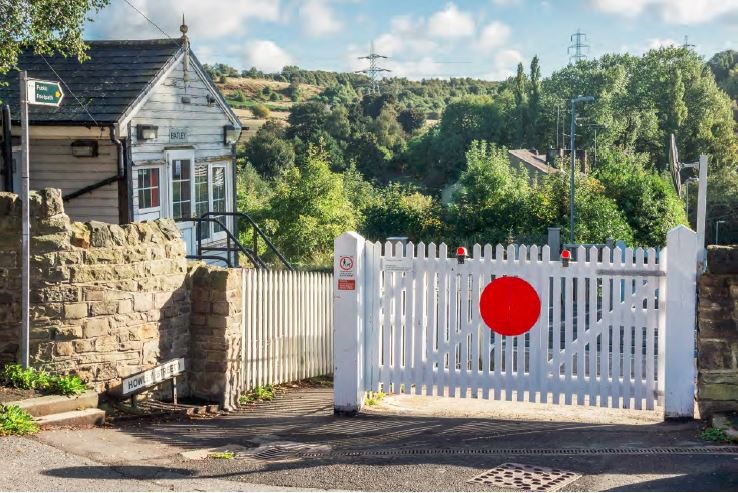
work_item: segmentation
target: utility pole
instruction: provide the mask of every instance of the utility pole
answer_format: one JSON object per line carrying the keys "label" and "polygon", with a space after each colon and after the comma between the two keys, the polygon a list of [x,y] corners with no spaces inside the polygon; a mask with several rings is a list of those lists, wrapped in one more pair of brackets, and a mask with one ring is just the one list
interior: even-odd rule
{"label": "utility pole", "polygon": [[382,72],[391,72],[391,70],[377,66],[377,59],[387,59],[388,57],[375,53],[373,41],[370,46],[370,54],[367,56],[358,57],[359,60],[364,59],[369,60],[369,68],[355,71],[355,73],[363,73],[368,75],[371,80],[370,93],[373,94],[378,94],[379,92],[378,74]]}
{"label": "utility pole", "polygon": [[589,96],[579,96],[571,100],[571,118],[570,141],[571,164],[570,177],[570,244],[574,244],[575,238],[574,234],[575,220],[575,183],[576,161],[575,132],[576,134],[576,104],[580,102],[593,102],[595,97]]}
{"label": "utility pole", "polygon": [[579,29],[569,37],[572,44],[568,47],[567,53],[569,54],[570,64],[572,63],[576,64],[578,62],[586,59],[590,46],[584,43],[587,41],[587,35]]}

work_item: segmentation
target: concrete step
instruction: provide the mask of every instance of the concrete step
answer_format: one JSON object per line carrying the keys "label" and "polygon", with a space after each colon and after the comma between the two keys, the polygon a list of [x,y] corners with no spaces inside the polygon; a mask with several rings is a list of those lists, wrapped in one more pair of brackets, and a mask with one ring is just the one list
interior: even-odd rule
{"label": "concrete step", "polygon": [[25,410],[34,417],[38,417],[78,410],[82,410],[90,408],[96,408],[98,405],[98,393],[92,390],[89,390],[77,396],[45,396],[7,403],[9,405],[16,405]]}
{"label": "concrete step", "polygon": [[37,424],[41,427],[73,427],[103,425],[105,417],[105,412],[96,408],[89,408],[87,409],[70,411],[42,416],[36,419]]}

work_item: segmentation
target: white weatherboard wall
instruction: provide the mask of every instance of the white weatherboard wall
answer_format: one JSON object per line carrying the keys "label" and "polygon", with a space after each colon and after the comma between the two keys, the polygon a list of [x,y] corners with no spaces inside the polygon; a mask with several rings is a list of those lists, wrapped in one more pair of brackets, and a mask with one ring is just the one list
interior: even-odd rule
{"label": "white weatherboard wall", "polygon": [[[471,257],[461,264],[448,256],[446,244],[397,245],[366,242],[353,232],[336,239],[335,294],[335,410],[360,411],[363,392],[382,390],[386,392],[636,409],[654,409],[661,400],[665,418],[693,416],[696,240],[693,232],[682,226],[668,232],[667,247],[657,255],[656,249],[578,249],[575,261],[566,266],[550,256],[549,246],[473,246]],[[540,297],[542,310],[534,327],[525,335],[510,338],[493,332],[482,322],[478,307],[481,292],[490,281],[499,276],[518,276],[531,284]],[[356,255],[356,291],[340,290],[341,256]]]}
{"label": "white weatherboard wall", "polygon": [[[75,139],[60,139],[32,138],[30,142],[30,188],[37,190],[45,188],[59,188],[66,195],[111,177],[117,175],[117,147],[108,139],[98,139],[98,157],[80,158],[72,155],[71,144]],[[65,203],[65,211],[73,221],[86,221],[95,220],[115,224],[119,223],[118,183],[114,182],[73,199]]]}
{"label": "white weatherboard wall", "polygon": [[243,313],[244,347],[243,356],[245,389],[290,382],[332,373],[333,362],[332,275],[323,273],[243,269]]}

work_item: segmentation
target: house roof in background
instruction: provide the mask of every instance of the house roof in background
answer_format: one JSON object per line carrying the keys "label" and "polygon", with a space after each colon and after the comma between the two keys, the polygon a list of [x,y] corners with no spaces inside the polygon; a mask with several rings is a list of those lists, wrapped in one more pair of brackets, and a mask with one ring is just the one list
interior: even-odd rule
{"label": "house roof in background", "polygon": [[[64,98],[59,108],[31,105],[29,111],[30,124],[77,124],[94,125],[93,119],[100,124],[116,123],[130,106],[167,65],[183,49],[180,40],[170,39],[150,40],[88,41],[88,59],[81,63],[75,57],[65,58],[59,55],[44,56],[57,74],[51,70],[42,57],[28,50],[19,57],[18,67],[28,71],[29,78],[57,81],[63,79]],[[18,72],[14,70],[0,77],[0,82],[6,82],[6,86],[0,87],[0,100],[10,105],[13,121],[19,121],[19,93]]]}
{"label": "house roof in background", "polygon": [[537,154],[525,149],[512,149],[508,151],[510,155],[525,163],[541,172],[541,173],[550,174],[557,171],[557,169],[548,165],[546,162],[546,154]]}

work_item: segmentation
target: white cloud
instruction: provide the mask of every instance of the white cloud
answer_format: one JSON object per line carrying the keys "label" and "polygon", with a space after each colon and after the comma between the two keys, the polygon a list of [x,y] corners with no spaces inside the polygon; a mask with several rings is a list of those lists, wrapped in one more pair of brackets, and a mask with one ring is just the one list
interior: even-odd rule
{"label": "white cloud", "polygon": [[474,20],[471,14],[467,12],[461,11],[453,3],[449,3],[444,9],[433,14],[428,21],[428,32],[430,36],[442,38],[456,38],[472,36],[475,30],[475,25]]}
{"label": "white cloud", "polygon": [[329,5],[323,0],[307,0],[301,6],[299,10],[299,16],[301,20],[304,31],[311,36],[322,36],[339,32],[342,28],[342,24],[336,17]]}
{"label": "white cloud", "polygon": [[655,38],[650,38],[647,42],[647,50],[656,49],[667,47],[679,46],[682,44],[670,38],[663,39]]}
{"label": "white cloud", "polygon": [[705,23],[726,16],[738,16],[738,0],[589,0],[590,4],[595,8],[605,13],[617,15],[629,18],[635,18],[650,12],[657,14],[662,20],[668,23],[685,25]]}
{"label": "white cloud", "polygon": [[[224,37],[243,31],[244,23],[250,20],[276,22],[280,20],[280,0],[229,0],[227,5],[214,6],[212,2],[200,0],[130,0],[131,4],[164,30],[169,35],[175,38],[180,37],[179,28],[184,13],[189,29],[189,36],[195,42],[199,39],[212,39]],[[162,33],[140,14],[124,2],[116,1],[99,13],[92,23],[88,25],[88,30],[100,38],[115,39],[141,39],[166,37]]]}
{"label": "white cloud", "polygon": [[275,72],[280,71],[285,65],[289,65],[293,63],[292,57],[285,51],[273,42],[268,40],[252,40],[246,43],[244,50],[244,67],[254,67],[265,72]]}
{"label": "white cloud", "polygon": [[483,51],[489,51],[505,45],[510,37],[511,31],[510,27],[503,23],[498,21],[493,21],[485,26],[481,31],[478,39],[476,43],[477,48]]}
{"label": "white cloud", "polygon": [[517,6],[522,4],[524,0],[492,0],[493,4],[498,6],[503,7]]}
{"label": "white cloud", "polygon": [[483,77],[488,80],[504,80],[516,73],[518,64],[524,59],[519,51],[512,49],[506,49],[499,52],[494,56],[492,70]]}

